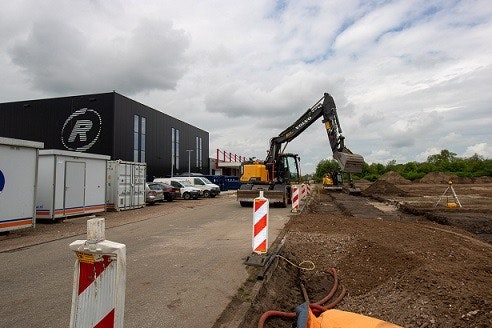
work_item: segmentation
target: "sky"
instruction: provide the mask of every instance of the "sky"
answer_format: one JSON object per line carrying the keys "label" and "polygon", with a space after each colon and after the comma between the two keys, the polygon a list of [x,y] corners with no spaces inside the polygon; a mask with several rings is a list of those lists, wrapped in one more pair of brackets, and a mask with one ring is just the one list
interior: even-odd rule
{"label": "sky", "polygon": [[[5,102],[116,91],[130,98],[209,132],[211,158],[219,150],[247,157],[265,158],[270,140],[292,124],[327,91],[334,98],[347,148],[363,156],[367,163],[425,161],[427,157],[446,149],[462,157],[477,155],[492,159],[492,3],[488,0],[422,0],[381,0],[271,1],[263,0],[241,1],[213,0],[209,1],[83,0],[17,0],[0,2],[0,102]],[[321,160],[333,158],[324,126],[320,119],[287,145],[286,151],[300,154],[303,173],[313,173]]]}

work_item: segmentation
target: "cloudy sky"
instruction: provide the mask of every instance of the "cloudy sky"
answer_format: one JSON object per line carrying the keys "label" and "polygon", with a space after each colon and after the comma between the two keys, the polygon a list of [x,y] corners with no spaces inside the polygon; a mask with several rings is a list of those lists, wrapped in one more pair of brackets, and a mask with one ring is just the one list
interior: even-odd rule
{"label": "cloudy sky", "polygon": [[[17,0],[0,2],[0,70],[3,81],[0,85],[0,102],[114,91],[210,132],[211,156],[218,149],[249,157],[264,158],[271,138],[286,128],[327,92],[334,96],[347,147],[363,156],[368,163],[421,161],[445,148],[464,158],[476,154],[492,159],[492,2],[467,0],[399,0],[253,1],[81,0]],[[332,155],[323,125],[320,120],[287,146],[287,151],[300,153],[304,173],[314,172],[317,162]]]}

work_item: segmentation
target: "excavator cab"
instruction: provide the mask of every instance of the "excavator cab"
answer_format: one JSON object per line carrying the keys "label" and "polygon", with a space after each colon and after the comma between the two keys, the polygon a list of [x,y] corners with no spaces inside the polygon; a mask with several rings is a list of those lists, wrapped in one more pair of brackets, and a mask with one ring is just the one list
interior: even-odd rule
{"label": "excavator cab", "polygon": [[290,203],[291,193],[291,184],[295,184],[299,182],[301,177],[300,171],[299,158],[297,154],[286,153],[282,153],[277,156],[276,160],[270,163],[258,162],[257,161],[244,163],[241,167],[241,186],[237,193],[237,199],[242,206],[251,206],[254,199],[259,196],[259,192],[263,191],[264,197],[268,198],[271,204],[279,206],[285,207]]}
{"label": "excavator cab", "polygon": [[297,154],[280,154],[277,161],[276,165],[276,169],[274,173],[275,179],[277,183],[292,184],[299,183],[300,179],[300,171],[299,158]]}

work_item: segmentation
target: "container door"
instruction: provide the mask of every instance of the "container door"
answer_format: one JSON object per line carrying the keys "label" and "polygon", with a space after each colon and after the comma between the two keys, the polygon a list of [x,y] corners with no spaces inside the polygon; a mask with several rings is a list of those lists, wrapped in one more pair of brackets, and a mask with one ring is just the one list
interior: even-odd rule
{"label": "container door", "polygon": [[118,193],[118,207],[122,210],[126,209],[131,208],[130,196],[131,188],[131,178],[130,165],[127,163],[120,163],[118,168],[119,172]]}
{"label": "container door", "polygon": [[64,209],[66,215],[74,214],[78,212],[82,212],[85,205],[85,174],[86,162],[73,162],[67,161],[65,164],[65,186]]}
{"label": "container door", "polygon": [[135,206],[139,206],[145,204],[145,166],[137,164],[133,169],[133,188],[132,201]]}

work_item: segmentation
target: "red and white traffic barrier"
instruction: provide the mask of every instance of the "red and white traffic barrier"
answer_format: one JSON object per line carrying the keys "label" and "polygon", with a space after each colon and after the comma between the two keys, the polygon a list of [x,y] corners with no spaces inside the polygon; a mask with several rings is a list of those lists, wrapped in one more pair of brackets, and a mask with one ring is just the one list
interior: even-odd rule
{"label": "red and white traffic barrier", "polygon": [[291,201],[292,205],[292,212],[298,212],[299,210],[300,198],[299,191],[299,187],[296,185],[292,185],[291,189],[292,193]]}
{"label": "red and white traffic barrier", "polygon": [[301,184],[301,197],[300,197],[302,201],[307,195],[307,188],[306,184]]}
{"label": "red and white traffic barrier", "polygon": [[77,259],[75,265],[70,327],[75,328],[83,327],[92,328],[123,328],[125,293],[126,267],[126,245],[105,240],[105,226],[104,217],[87,220],[87,240],[77,240],[70,244],[70,249],[76,253]]}
{"label": "red and white traffic barrier", "polygon": [[310,194],[311,196],[311,186],[308,182],[308,184],[306,184],[306,189],[308,197]]}
{"label": "red and white traffic barrier", "polygon": [[254,253],[261,254],[267,253],[268,247],[268,230],[269,208],[269,203],[268,199],[263,197],[263,191],[260,191],[260,196],[254,199],[253,214],[253,241],[252,245]]}

